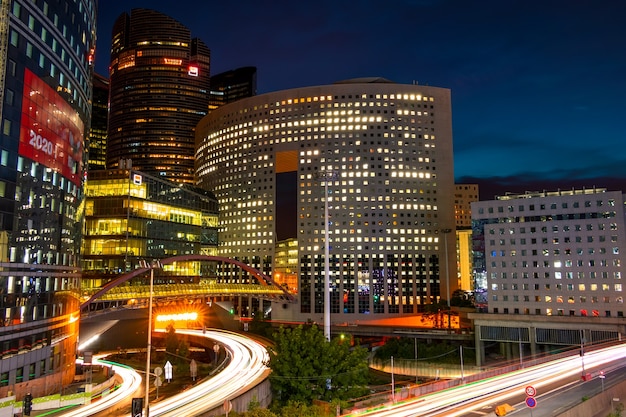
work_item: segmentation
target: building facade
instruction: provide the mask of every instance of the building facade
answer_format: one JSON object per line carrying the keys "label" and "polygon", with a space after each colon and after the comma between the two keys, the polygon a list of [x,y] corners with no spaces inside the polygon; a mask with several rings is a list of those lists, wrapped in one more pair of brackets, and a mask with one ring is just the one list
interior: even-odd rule
{"label": "building facade", "polygon": [[110,106],[107,148],[107,169],[120,168],[120,160],[132,160],[132,166],[137,170],[176,182],[193,184],[194,172],[195,128],[200,119],[208,113],[210,54],[208,47],[199,39],[191,37],[189,29],[173,19],[156,11],[147,9],[133,9],[130,14],[122,13],[114,24],[112,32],[110,75]]}
{"label": "building facade", "polygon": [[[152,261],[180,255],[217,255],[218,239],[218,202],[211,193],[191,186],[182,186],[133,170],[105,170],[90,172],[86,188],[85,225],[83,244],[83,288],[98,288],[125,272],[138,268],[142,260]],[[178,281],[192,282],[201,275],[200,261],[187,261],[165,266],[161,276],[176,276]]]}
{"label": "building facade", "polygon": [[398,84],[379,78],[349,80],[330,85],[293,89],[242,99],[214,110],[197,127],[196,179],[198,186],[214,192],[220,204],[220,254],[248,262],[272,277],[277,264],[277,242],[297,240],[297,304],[272,309],[272,318],[321,322],[324,306],[325,248],[328,243],[331,301],[331,322],[336,322],[415,313],[446,295],[446,275],[455,277],[454,234],[454,192],[450,91],[442,88]]}
{"label": "building facade", "polygon": [[454,199],[456,226],[457,230],[462,229],[471,229],[471,223],[472,219],[471,214],[471,203],[479,201],[479,188],[478,184],[455,184],[455,201]]}
{"label": "building facade", "polygon": [[456,227],[456,253],[458,277],[458,287],[466,292],[473,292],[475,287],[473,277],[472,256],[471,203],[479,201],[479,188],[478,184],[455,184],[455,193],[454,200]]}
{"label": "building facade", "polygon": [[96,24],[96,0],[71,1],[61,0],[52,5],[48,1],[3,0],[0,4],[1,79],[0,184],[0,362],[0,398],[13,393],[19,401],[28,392],[35,396],[57,392],[73,381],[77,348],[80,284],[80,245],[82,233],[84,205],[83,187],[86,168],[85,139],[91,117],[92,79]]}
{"label": "building facade", "polygon": [[244,67],[228,71],[211,76],[210,84],[211,86],[209,104],[209,111],[221,106],[242,98],[251,97],[257,94],[257,71],[256,67]]}
{"label": "building facade", "polygon": [[101,170],[106,169],[106,160],[108,117],[109,80],[101,75],[93,73],[93,92],[92,111],[91,126],[88,137],[88,171]]}
{"label": "building facade", "polygon": [[575,190],[505,195],[491,201],[472,203],[474,271],[478,287],[486,289],[488,313],[554,316],[624,317],[624,265],[622,259],[626,246],[624,200],[622,193],[603,189],[582,189]]}

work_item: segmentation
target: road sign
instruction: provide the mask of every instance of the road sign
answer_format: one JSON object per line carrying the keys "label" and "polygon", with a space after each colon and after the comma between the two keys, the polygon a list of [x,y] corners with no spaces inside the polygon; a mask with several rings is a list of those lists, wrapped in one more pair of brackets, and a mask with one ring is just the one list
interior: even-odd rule
{"label": "road sign", "polygon": [[537,403],[537,400],[533,397],[527,397],[525,401],[527,406],[530,408],[532,408],[536,407]]}
{"label": "road sign", "polygon": [[163,373],[163,368],[159,367],[155,367],[154,371],[154,375],[157,375],[155,376],[160,377]]}
{"label": "road sign", "polygon": [[173,365],[168,361],[167,361],[164,367],[165,375],[165,379],[169,382],[172,378]]}
{"label": "road sign", "polygon": [[525,391],[526,395],[530,397],[534,397],[536,394],[536,389],[532,386],[527,386],[525,389]]}
{"label": "road sign", "polygon": [[193,381],[195,381],[197,374],[197,364],[195,360],[193,359],[192,359],[189,366],[190,370],[190,376],[192,377]]}

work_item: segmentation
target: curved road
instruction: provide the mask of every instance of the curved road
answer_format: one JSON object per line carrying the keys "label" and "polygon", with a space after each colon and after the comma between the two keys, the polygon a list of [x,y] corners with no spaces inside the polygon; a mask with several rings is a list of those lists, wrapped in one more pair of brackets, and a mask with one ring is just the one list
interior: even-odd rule
{"label": "curved road", "polygon": [[[266,378],[270,371],[266,364],[269,358],[266,348],[258,342],[235,333],[221,330],[203,330],[177,329],[177,333],[202,337],[216,341],[224,347],[230,358],[230,362],[220,373],[205,381],[181,393],[152,404],[150,408],[150,417],[194,416],[221,406],[225,399],[233,398],[253,387]],[[120,401],[136,396],[142,385],[141,377],[138,373],[131,369],[118,366],[114,366],[115,372],[122,376],[124,381],[121,387],[114,392],[90,404],[73,409],[60,415],[66,417],[89,417],[113,407]]]}

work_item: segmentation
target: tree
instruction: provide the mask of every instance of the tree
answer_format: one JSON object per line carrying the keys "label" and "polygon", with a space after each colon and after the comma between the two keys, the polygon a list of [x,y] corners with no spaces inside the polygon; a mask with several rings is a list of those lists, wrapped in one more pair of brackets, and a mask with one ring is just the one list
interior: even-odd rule
{"label": "tree", "polygon": [[179,340],[173,322],[172,322],[167,325],[166,329],[167,333],[165,338],[166,352],[176,355],[179,347]]}
{"label": "tree", "polygon": [[177,366],[189,366],[189,360],[188,360],[190,349],[189,344],[185,341],[179,339],[173,322],[172,322],[167,325],[166,330],[167,332],[165,340],[166,352],[172,360]]}
{"label": "tree", "polygon": [[367,391],[368,366],[367,359],[367,350],[359,346],[352,348],[338,338],[328,341],[316,325],[305,327],[301,325],[292,329],[281,326],[274,335],[275,347],[269,351],[271,372],[270,379],[275,400],[284,405],[290,401],[309,403],[314,399],[328,401],[335,399],[346,399],[364,395]]}
{"label": "tree", "polygon": [[251,410],[244,413],[244,417],[277,417],[276,414],[269,410],[261,408],[258,408]]}
{"label": "tree", "polygon": [[253,316],[252,320],[249,323],[249,331],[256,334],[260,335],[264,337],[271,337],[272,329],[271,323],[265,319],[264,314],[262,310],[257,310]]}
{"label": "tree", "polygon": [[282,417],[291,417],[295,416],[302,417],[325,417],[326,415],[323,411],[319,406],[313,405],[309,406],[300,402],[296,402],[290,401],[289,403],[282,407],[278,413]]}

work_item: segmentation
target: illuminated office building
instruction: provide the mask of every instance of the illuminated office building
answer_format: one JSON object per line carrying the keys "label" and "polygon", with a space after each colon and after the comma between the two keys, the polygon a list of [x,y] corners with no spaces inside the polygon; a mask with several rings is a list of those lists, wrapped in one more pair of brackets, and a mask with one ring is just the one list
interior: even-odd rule
{"label": "illuminated office building", "polygon": [[88,138],[88,171],[101,170],[106,169],[106,151],[108,118],[108,106],[109,80],[101,75],[93,73],[93,96],[91,126]]}
{"label": "illuminated office building", "polygon": [[[275,277],[285,271],[290,252],[279,244],[295,239],[297,247],[296,287],[297,304],[273,308],[272,318],[321,322],[324,308],[325,246],[328,242],[331,298],[331,322],[339,322],[415,314],[427,304],[446,298],[446,280],[454,287],[456,274],[454,251],[454,190],[450,90],[428,86],[395,84],[380,77],[345,81],[330,85],[298,88],[245,98],[218,108],[202,119],[197,128],[196,178],[198,186],[214,192],[220,204],[220,255],[240,259]],[[329,213],[328,223],[325,219],[326,206]],[[325,240],[327,224],[329,240]]]}
{"label": "illuminated office building", "polygon": [[[217,232],[218,214],[217,200],[211,193],[188,185],[174,184],[135,170],[107,170],[90,172],[86,188],[85,227],[83,246],[83,288],[98,288],[125,272],[137,268],[141,261],[159,259],[182,255],[216,255],[218,240]],[[200,262],[190,261],[166,265],[160,277],[176,276],[178,283],[182,280],[192,281],[201,275]]]}
{"label": "illuminated office building", "polygon": [[199,39],[191,37],[190,31],[179,22],[154,10],[144,9],[134,9],[128,14],[123,12],[114,23],[112,34],[110,74],[110,106],[107,151],[107,169],[119,168],[120,160],[131,160],[134,169],[168,180],[192,184],[194,173],[195,128],[200,119],[208,113],[210,52],[207,46]]}
{"label": "illuminated office building", "polygon": [[456,226],[457,229],[471,229],[471,203],[479,201],[479,186],[476,184],[455,184],[455,200],[454,198]]}
{"label": "illuminated office building", "polygon": [[623,281],[624,266],[622,256],[626,249],[624,200],[622,192],[596,188],[506,195],[493,200],[472,203],[474,270],[478,287],[487,289],[488,312],[510,315],[601,317],[623,317],[626,310],[624,302],[625,291]]}
{"label": "illuminated office building", "polygon": [[476,184],[456,184],[454,200],[456,225],[456,253],[458,277],[458,287],[465,291],[474,291],[474,285],[472,263],[472,241],[471,218],[471,203],[479,201],[479,186]]}
{"label": "illuminated office building", "polygon": [[0,80],[2,128],[0,132],[0,320],[0,397],[6,397],[11,391],[20,402],[29,391],[34,397],[53,392],[58,393],[74,379],[78,331],[80,284],[80,245],[82,233],[84,207],[83,188],[86,166],[84,143],[91,117],[92,79],[96,24],[96,0],[44,2],[20,0],[4,1],[0,2]]}

